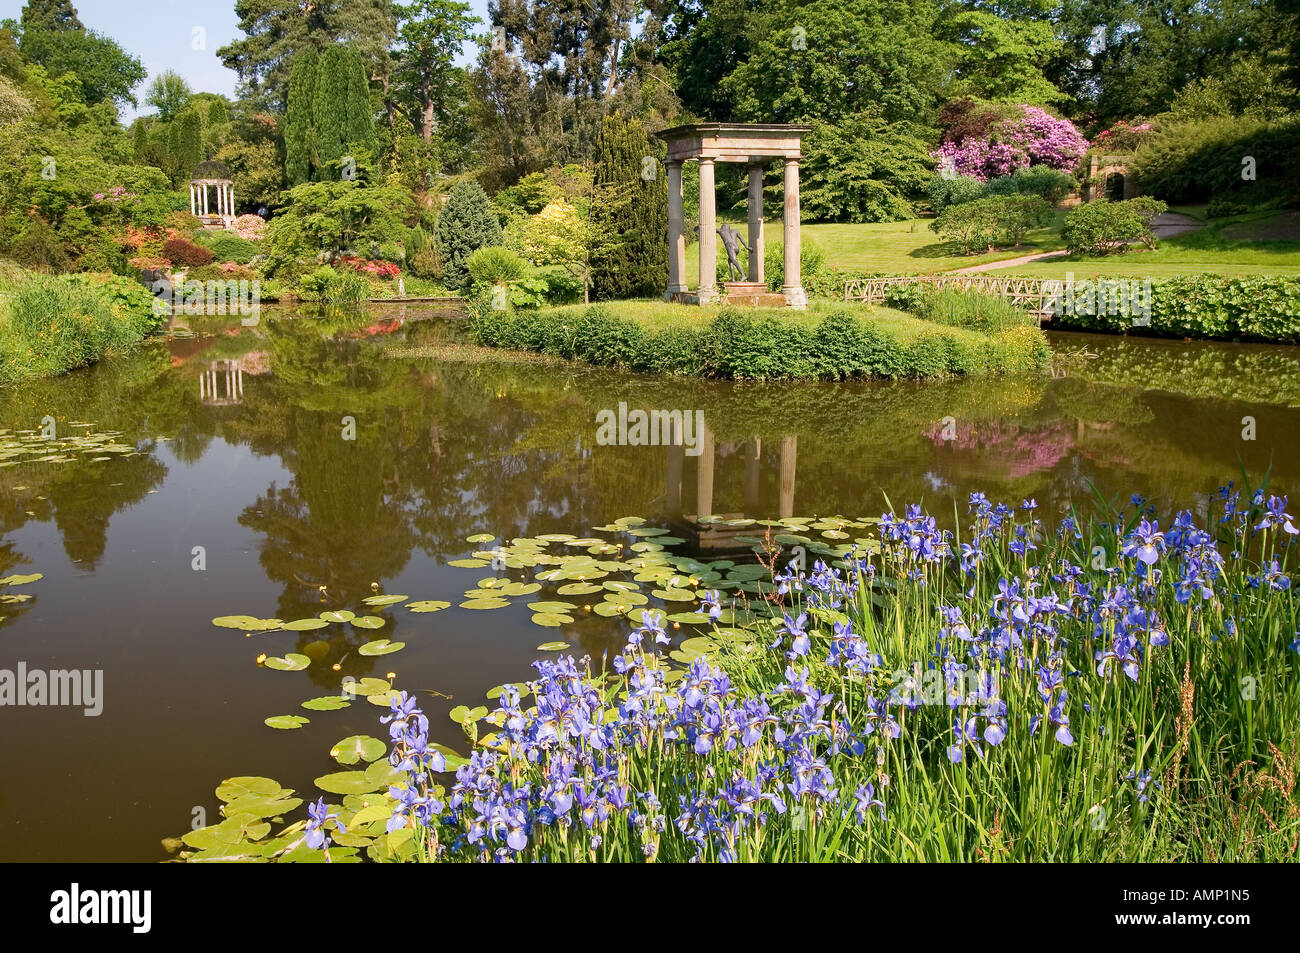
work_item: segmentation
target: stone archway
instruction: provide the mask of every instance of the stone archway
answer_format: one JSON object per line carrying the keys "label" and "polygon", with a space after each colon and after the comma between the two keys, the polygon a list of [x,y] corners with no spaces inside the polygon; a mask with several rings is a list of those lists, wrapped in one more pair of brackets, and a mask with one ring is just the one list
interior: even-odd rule
{"label": "stone archway", "polygon": [[1128,156],[1109,155],[1105,156],[1093,154],[1090,159],[1087,189],[1087,201],[1106,199],[1113,201],[1125,200],[1135,197],[1138,193],[1137,183],[1127,167]]}

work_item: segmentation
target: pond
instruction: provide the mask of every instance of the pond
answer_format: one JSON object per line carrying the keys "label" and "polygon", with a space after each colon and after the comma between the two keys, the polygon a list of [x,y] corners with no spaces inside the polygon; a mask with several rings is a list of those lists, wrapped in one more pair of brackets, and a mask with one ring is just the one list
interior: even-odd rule
{"label": "pond", "polygon": [[[622,646],[627,621],[584,614],[561,628],[538,628],[522,606],[477,612],[458,605],[492,569],[449,566],[480,548],[466,538],[483,532],[502,539],[552,533],[584,534],[621,516],[642,516],[686,539],[680,550],[707,559],[746,552],[737,527],[698,527],[696,514],[758,518],[841,514],[852,519],[923,499],[932,513],[961,508],[972,489],[1011,503],[1033,497],[1049,521],[1093,497],[1142,493],[1161,509],[1202,506],[1207,493],[1243,472],[1285,493],[1300,477],[1300,350],[1052,334],[1059,358],[1051,375],[999,380],[791,385],[653,379],[533,357],[487,353],[464,343],[458,322],[391,309],[348,320],[266,315],[256,326],[217,322],[84,371],[0,394],[1,571],[44,577],[3,588],[0,668],[102,670],[102,713],[89,717],[75,707],[1,708],[0,860],[164,860],[163,839],[219,819],[213,789],[223,777],[264,774],[307,793],[315,777],[336,769],[328,748],[345,735],[382,733],[375,706],[303,713],[302,700],[338,693],[342,679],[398,673],[397,686],[421,694],[436,740],[465,751],[465,738],[446,714],[456,704],[478,705],[490,687],[527,678],[539,644],[560,638],[597,660]],[[237,613],[291,620],[359,605],[377,591],[452,604],[430,615],[380,607],[382,632],[335,626],[317,631],[254,633],[214,626],[212,619]],[[688,446],[621,445],[598,427],[598,413],[617,418],[639,411],[682,411]],[[272,671],[256,657],[307,651],[315,661],[305,672]],[[407,643],[397,656],[362,657],[358,647],[379,636]],[[312,719],[297,731],[273,731],[263,719],[295,711]]]}

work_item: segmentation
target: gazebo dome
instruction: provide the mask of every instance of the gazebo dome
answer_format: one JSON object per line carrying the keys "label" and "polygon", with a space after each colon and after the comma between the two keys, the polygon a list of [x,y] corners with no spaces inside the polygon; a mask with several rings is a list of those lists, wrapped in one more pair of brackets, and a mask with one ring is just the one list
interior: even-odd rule
{"label": "gazebo dome", "polygon": [[223,162],[216,160],[206,160],[199,163],[195,168],[191,180],[231,180],[231,174],[229,169]]}

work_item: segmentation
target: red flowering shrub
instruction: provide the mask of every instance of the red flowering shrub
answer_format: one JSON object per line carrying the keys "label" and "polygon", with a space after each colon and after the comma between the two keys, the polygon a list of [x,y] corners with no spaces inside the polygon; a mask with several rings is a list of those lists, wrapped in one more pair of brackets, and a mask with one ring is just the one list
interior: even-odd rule
{"label": "red flowering shrub", "polygon": [[385,279],[391,279],[397,277],[400,273],[400,268],[395,264],[387,261],[362,259],[355,256],[343,256],[338,258],[336,263],[345,266],[362,273]]}
{"label": "red flowering shrub", "polygon": [[214,259],[213,251],[177,235],[167,239],[163,245],[163,255],[177,265],[196,267],[211,263]]}

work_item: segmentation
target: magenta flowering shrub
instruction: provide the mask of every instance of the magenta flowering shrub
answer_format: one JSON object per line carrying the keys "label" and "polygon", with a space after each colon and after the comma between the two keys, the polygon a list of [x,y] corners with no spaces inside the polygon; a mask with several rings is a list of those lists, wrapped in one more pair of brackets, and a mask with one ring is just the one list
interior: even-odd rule
{"label": "magenta flowering shrub", "polygon": [[982,181],[1013,173],[1017,169],[1040,165],[1067,171],[1074,168],[1087,150],[1089,143],[1069,120],[1056,118],[1041,108],[1025,105],[1021,116],[1004,119],[992,125],[984,137],[968,137],[958,142],[947,142],[931,154],[943,168],[957,174],[968,175]]}

